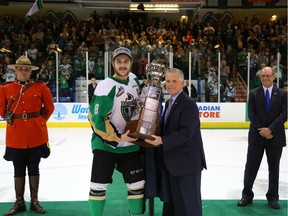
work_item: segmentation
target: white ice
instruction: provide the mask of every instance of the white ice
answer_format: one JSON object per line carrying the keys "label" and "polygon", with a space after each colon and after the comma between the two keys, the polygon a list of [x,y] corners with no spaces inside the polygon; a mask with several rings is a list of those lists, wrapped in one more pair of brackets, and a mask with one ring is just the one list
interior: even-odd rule
{"label": "white ice", "polygon": [[[90,177],[92,157],[90,142],[91,134],[91,128],[49,128],[50,143],[52,150],[50,157],[46,159],[42,159],[40,166],[40,182],[39,199],[42,201],[72,201],[87,200],[89,191]],[[247,141],[248,129],[202,129],[202,133],[208,169],[202,172],[202,199],[240,199],[243,186],[243,179],[247,150]],[[5,129],[1,127],[0,132],[0,197],[0,202],[14,202],[15,199],[12,162],[8,162],[3,159],[5,148]],[[255,199],[266,199],[265,195],[267,191],[268,183],[268,172],[266,156],[264,155],[254,186]],[[284,147],[280,167],[280,173],[279,190],[280,200],[287,199],[288,195],[288,156],[287,147]],[[25,199],[29,200],[29,187],[26,183]]]}

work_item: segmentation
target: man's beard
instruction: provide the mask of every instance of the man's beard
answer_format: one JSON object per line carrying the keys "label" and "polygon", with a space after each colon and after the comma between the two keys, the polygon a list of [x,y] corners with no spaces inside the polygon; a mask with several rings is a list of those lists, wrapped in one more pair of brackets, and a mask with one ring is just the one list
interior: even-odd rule
{"label": "man's beard", "polygon": [[[117,70],[115,70],[115,74],[118,76],[123,76],[123,77],[128,75],[129,73],[129,72],[128,68],[120,68]],[[117,72],[122,70],[123,69],[128,72],[124,73],[126,74],[124,74]]]}

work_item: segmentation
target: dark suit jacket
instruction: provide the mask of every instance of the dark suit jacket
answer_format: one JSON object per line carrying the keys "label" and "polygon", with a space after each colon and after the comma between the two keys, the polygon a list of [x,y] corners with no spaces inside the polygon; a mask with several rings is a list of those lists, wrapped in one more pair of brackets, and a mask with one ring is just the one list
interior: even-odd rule
{"label": "dark suit jacket", "polygon": [[88,93],[89,103],[90,103],[94,95],[94,92],[97,85],[97,83],[94,89],[93,85],[90,83],[88,86]]}
{"label": "dark suit jacket", "polygon": [[272,90],[269,112],[266,112],[265,105],[265,96],[264,91],[262,86],[258,87],[258,88],[251,90],[249,94],[248,109],[248,115],[251,122],[250,127],[249,134],[248,138],[249,144],[263,144],[268,141],[259,134],[258,128],[267,127],[271,130],[273,134],[273,138],[270,142],[275,146],[282,147],[286,145],[286,140],[284,124],[287,120],[287,92],[274,86]]}
{"label": "dark suit jacket", "polygon": [[[202,168],[206,168],[206,164],[200,128],[199,112],[196,104],[186,93],[182,91],[178,96],[172,107],[167,120],[166,124],[162,126],[162,133],[161,135],[163,143],[163,156],[164,162],[170,174],[174,176],[178,176],[195,174],[201,172]],[[168,101],[165,106],[168,107]]]}

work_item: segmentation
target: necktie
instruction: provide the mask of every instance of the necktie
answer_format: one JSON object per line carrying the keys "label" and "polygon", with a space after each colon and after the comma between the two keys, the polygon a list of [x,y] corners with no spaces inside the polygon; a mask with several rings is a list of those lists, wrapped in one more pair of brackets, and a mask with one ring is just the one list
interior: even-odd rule
{"label": "necktie", "polygon": [[173,104],[173,100],[172,97],[169,101],[169,103],[167,109],[165,113],[164,122],[165,125],[168,117]]}
{"label": "necktie", "polygon": [[268,112],[269,111],[270,99],[269,91],[267,88],[266,93],[266,111]]}

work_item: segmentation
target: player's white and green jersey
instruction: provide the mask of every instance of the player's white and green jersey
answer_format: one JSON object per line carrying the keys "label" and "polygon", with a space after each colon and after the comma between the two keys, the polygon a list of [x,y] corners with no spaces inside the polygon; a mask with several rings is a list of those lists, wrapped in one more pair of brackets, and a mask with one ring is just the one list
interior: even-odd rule
{"label": "player's white and green jersey", "polygon": [[116,153],[125,153],[139,150],[139,146],[128,142],[120,142],[121,134],[125,133],[125,127],[131,113],[131,112],[136,105],[136,101],[138,98],[140,87],[137,77],[132,73],[130,72],[127,80],[120,80],[113,77],[110,77],[98,83],[92,100],[89,107],[89,120],[94,132],[92,136],[92,150],[99,149]]}

